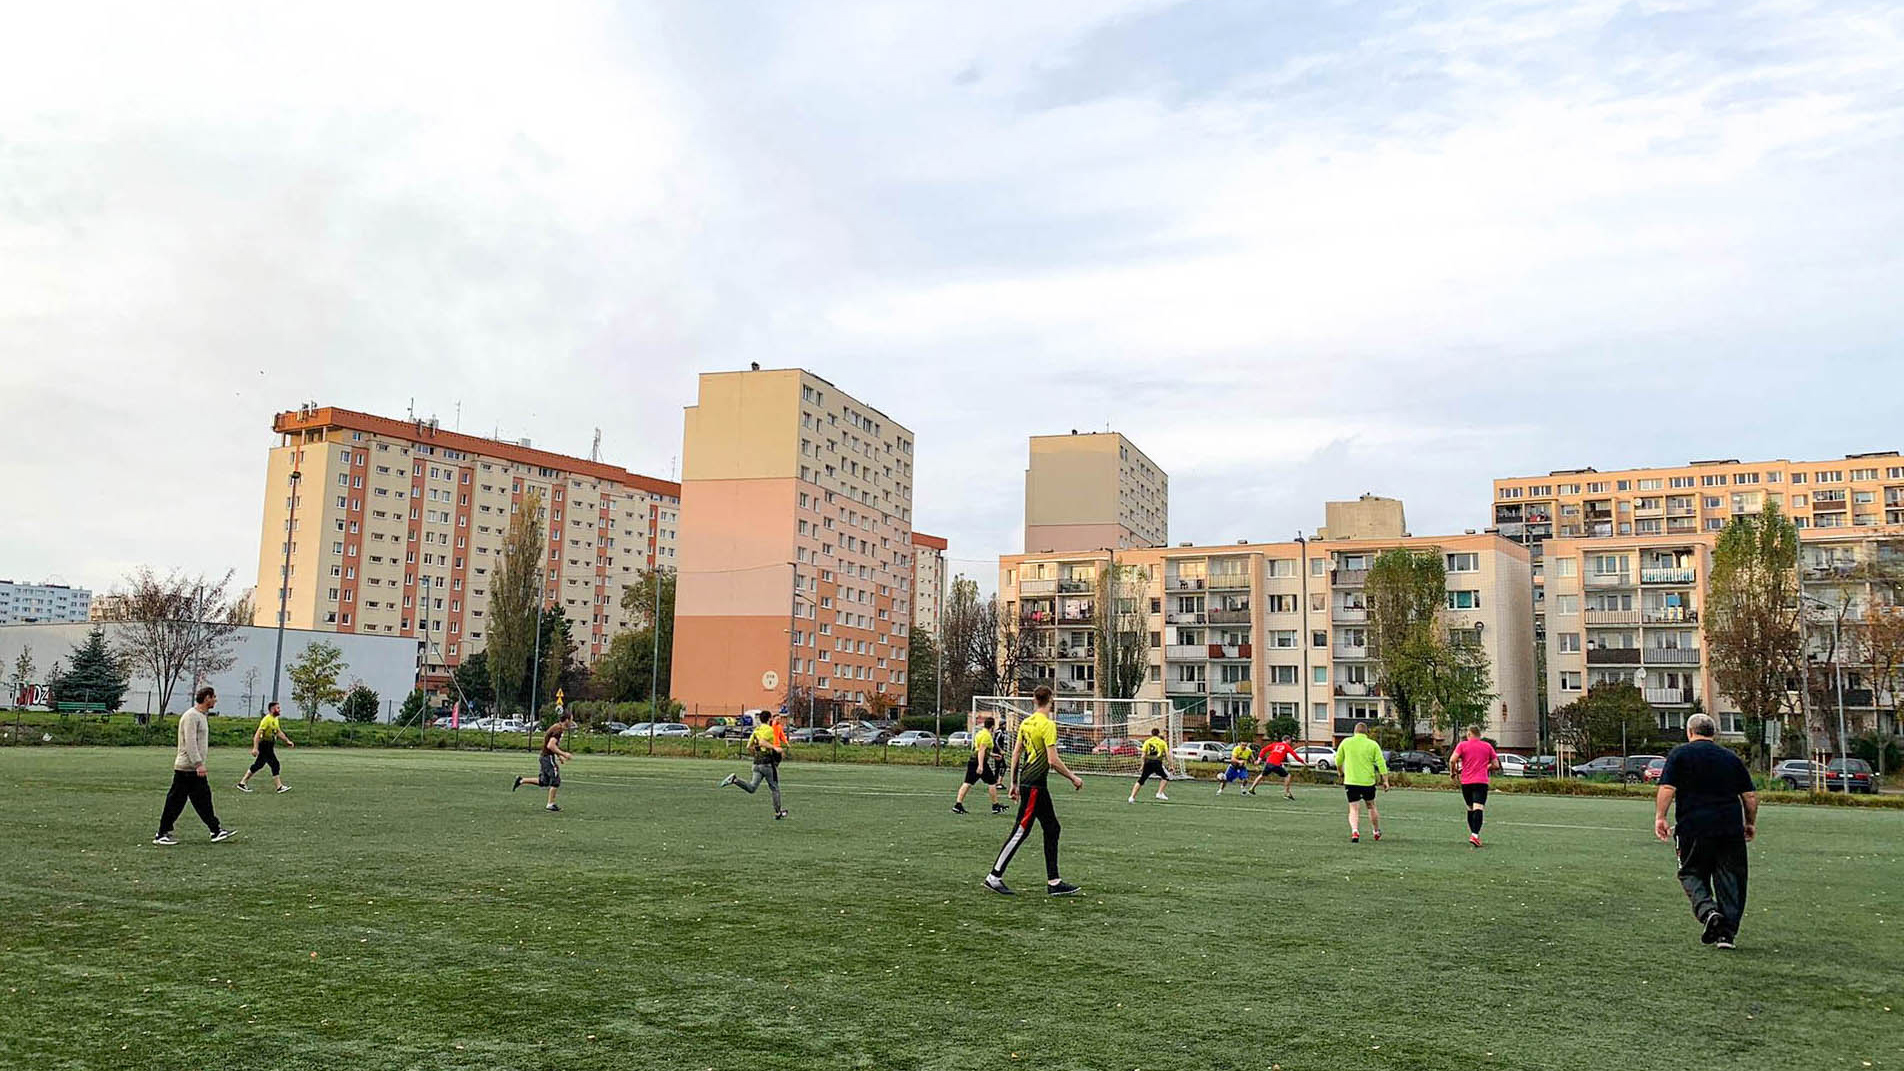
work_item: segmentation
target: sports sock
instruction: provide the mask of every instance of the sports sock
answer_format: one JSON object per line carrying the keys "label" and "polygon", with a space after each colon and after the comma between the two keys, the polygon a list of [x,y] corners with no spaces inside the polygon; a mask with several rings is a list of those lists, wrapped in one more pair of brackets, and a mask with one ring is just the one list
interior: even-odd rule
{"label": "sports sock", "polygon": [[1482,812],[1471,808],[1467,813],[1467,820],[1471,833],[1478,835],[1481,829],[1482,817]]}

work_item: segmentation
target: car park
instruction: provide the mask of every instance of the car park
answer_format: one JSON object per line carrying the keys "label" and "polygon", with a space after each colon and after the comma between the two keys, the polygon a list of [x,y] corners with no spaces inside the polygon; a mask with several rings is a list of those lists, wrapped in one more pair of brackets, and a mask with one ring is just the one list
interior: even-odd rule
{"label": "car park", "polygon": [[1550,778],[1559,776],[1560,767],[1557,756],[1551,755],[1536,755],[1527,759],[1523,776],[1538,778]]}
{"label": "car park", "polygon": [[1335,750],[1326,746],[1314,745],[1307,745],[1296,748],[1295,759],[1297,765],[1320,771],[1327,771],[1335,769],[1334,757]]}
{"label": "car park", "polygon": [[689,737],[693,735],[691,727],[683,723],[670,722],[668,723],[655,723],[652,728],[653,735],[657,737]]}
{"label": "car park", "polygon": [[1091,748],[1091,753],[1097,755],[1120,756],[1134,756],[1139,754],[1141,749],[1138,741],[1130,739],[1113,737],[1101,741],[1095,746]]}
{"label": "car park", "polygon": [[821,744],[832,743],[836,739],[833,733],[825,727],[808,727],[792,730],[788,735],[789,743]]}
{"label": "car park", "polygon": [[1854,793],[1875,793],[1876,787],[1870,765],[1861,759],[1832,760],[1829,765],[1801,759],[1791,759],[1780,763],[1773,771],[1773,777],[1784,789],[1810,791],[1817,787],[1830,791],[1848,791]]}
{"label": "car park", "polygon": [[1600,757],[1572,767],[1571,771],[1575,776],[1588,777],[1604,777],[1627,783],[1641,783],[1647,764],[1654,759],[1664,757],[1655,755],[1631,755],[1625,756],[1611,755]]}
{"label": "car park", "polygon": [[929,731],[917,730],[909,730],[900,733],[889,740],[889,746],[895,747],[924,748],[928,749],[937,747],[939,742],[936,736]]}
{"label": "car park", "polygon": [[650,735],[650,731],[654,723],[643,722],[633,724],[620,731],[617,735],[628,737],[637,737]]}
{"label": "car park", "polygon": [[596,731],[607,733],[619,733],[628,727],[627,724],[614,721],[609,721],[598,726]]}
{"label": "car park", "polygon": [[878,746],[886,744],[892,740],[894,734],[886,730],[875,727],[862,728],[846,741],[851,744],[865,746]]}
{"label": "car park", "polygon": [[1656,783],[1661,779],[1666,760],[1662,758],[1651,759],[1642,771],[1642,782],[1647,783]]}

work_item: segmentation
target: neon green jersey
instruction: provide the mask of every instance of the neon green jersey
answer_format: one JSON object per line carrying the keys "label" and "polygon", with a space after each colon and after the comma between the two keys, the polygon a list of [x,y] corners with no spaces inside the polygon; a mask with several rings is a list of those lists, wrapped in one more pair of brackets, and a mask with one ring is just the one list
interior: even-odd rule
{"label": "neon green jersey", "polygon": [[1377,783],[1378,775],[1384,775],[1388,772],[1380,746],[1370,737],[1357,733],[1346,739],[1339,745],[1335,755],[1335,763],[1341,772],[1344,785],[1371,786]]}
{"label": "neon green jersey", "polygon": [[1168,746],[1165,740],[1157,735],[1145,739],[1142,746],[1143,757],[1150,759],[1162,760],[1168,751]]}
{"label": "neon green jersey", "polygon": [[1018,746],[1023,758],[1018,770],[1018,784],[1025,786],[1041,786],[1045,784],[1049,768],[1047,749],[1055,745],[1057,740],[1056,724],[1042,712],[1035,712],[1021,723],[1018,733]]}

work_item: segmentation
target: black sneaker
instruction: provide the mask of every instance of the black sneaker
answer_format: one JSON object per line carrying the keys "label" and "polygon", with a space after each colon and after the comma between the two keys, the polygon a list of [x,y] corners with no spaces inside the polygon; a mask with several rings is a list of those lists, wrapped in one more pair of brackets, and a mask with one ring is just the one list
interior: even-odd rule
{"label": "black sneaker", "polygon": [[154,845],[167,846],[172,846],[179,843],[177,839],[173,834],[168,832],[155,835],[152,842]]}
{"label": "black sneaker", "polygon": [[512,792],[520,788],[524,779],[519,776],[514,778],[512,785]]}
{"label": "black sneaker", "polygon": [[1001,804],[993,804],[991,807],[991,811],[994,815],[1006,813],[1007,808]]}
{"label": "black sneaker", "polygon": [[229,839],[235,835],[235,830],[228,827],[222,828],[211,836],[211,842],[216,843],[224,841]]}
{"label": "black sneaker", "polygon": [[1063,896],[1076,895],[1082,892],[1080,888],[1067,882],[1060,881],[1054,884],[1048,884],[1047,891],[1049,896]]}
{"label": "black sneaker", "polygon": [[1721,950],[1731,950],[1736,948],[1736,936],[1732,934],[1725,934],[1717,939],[1714,943],[1714,947]]}
{"label": "black sneaker", "polygon": [[233,786],[238,791],[245,793],[249,793],[253,791],[247,783],[241,781]]}
{"label": "black sneaker", "polygon": [[776,812],[774,815],[775,820],[780,820],[789,817],[790,813],[789,811],[783,809]]}
{"label": "black sneaker", "polygon": [[1719,942],[1724,935],[1725,925],[1722,913],[1715,909],[1707,915],[1701,939],[1703,944],[1711,945]]}
{"label": "black sneaker", "polygon": [[994,892],[1003,895],[1015,895],[1014,891],[1003,882],[1001,878],[988,874],[983,883],[985,887]]}
{"label": "black sneaker", "polygon": [[952,809],[953,813],[963,815],[969,813],[962,803],[955,802]]}

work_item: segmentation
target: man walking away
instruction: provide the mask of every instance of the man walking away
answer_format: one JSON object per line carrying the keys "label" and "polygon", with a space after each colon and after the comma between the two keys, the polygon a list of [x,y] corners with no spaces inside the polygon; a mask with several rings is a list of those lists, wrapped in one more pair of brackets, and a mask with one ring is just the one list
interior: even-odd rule
{"label": "man walking away", "polygon": [[1471,847],[1482,847],[1480,835],[1489,788],[1491,771],[1500,769],[1501,765],[1496,749],[1482,737],[1482,728],[1472,725],[1467,732],[1467,738],[1454,749],[1451,764],[1451,772],[1460,785],[1465,806]]}
{"label": "man walking away", "polygon": [[751,782],[743,782],[734,775],[729,775],[716,787],[736,786],[752,795],[756,791],[764,780],[770,789],[774,818],[778,820],[787,817],[788,813],[782,806],[778,772],[778,766],[783,756],[784,749],[774,725],[763,718],[757,725],[744,748],[753,757],[753,776]]}
{"label": "man walking away", "polygon": [[998,779],[995,767],[995,736],[993,730],[997,720],[992,716],[987,716],[982,726],[973,737],[974,753],[968,760],[963,782],[958,790],[953,811],[959,814],[967,814],[963,802],[972,786],[981,781],[988,785],[992,814],[998,814],[1004,809],[999,800],[997,786]]}
{"label": "man walking away", "polygon": [[[1734,949],[1746,902],[1748,870],[1746,844],[1755,838],[1758,800],[1749,771],[1736,754],[1712,741],[1717,727],[1710,714],[1698,713],[1686,719],[1687,743],[1675,747],[1667,756],[1656,798],[1655,834],[1662,842],[1676,837],[1679,879],[1703,928],[1702,942],[1723,949]],[[1669,805],[1676,807],[1677,826],[1669,827],[1666,816]]]}
{"label": "man walking away", "polygon": [[[561,809],[556,802],[556,795],[561,783],[560,765],[572,759],[573,755],[561,748],[560,743],[565,732],[574,724],[572,718],[565,712],[546,732],[539,758],[539,772],[533,783],[548,790],[545,810],[558,813]],[[514,781],[512,792],[531,780],[518,775]]]}
{"label": "man walking away", "polygon": [[1368,734],[1367,722],[1356,722],[1353,734],[1339,745],[1335,757],[1335,764],[1341,773],[1348,800],[1348,819],[1351,830],[1351,843],[1359,843],[1359,807],[1366,803],[1374,838],[1378,842],[1381,838],[1376,800],[1376,786],[1378,774],[1383,790],[1389,787],[1388,773],[1381,748]]}
{"label": "man walking away", "polygon": [[1061,879],[1058,864],[1059,825],[1046,783],[1049,771],[1054,768],[1080,791],[1084,781],[1066,767],[1058,753],[1056,725],[1050,716],[1052,693],[1049,687],[1041,685],[1034,691],[1035,711],[1019,726],[1011,769],[1010,796],[1020,802],[1017,820],[984,883],[987,888],[1006,896],[1014,893],[1001,879],[1013,856],[1023,842],[1034,818],[1043,832],[1049,896],[1075,895],[1081,889]]}
{"label": "man walking away", "polygon": [[289,791],[290,787],[282,781],[280,762],[275,753],[276,741],[282,740],[286,747],[296,746],[282,730],[278,703],[274,701],[269,704],[267,712],[260,720],[255,731],[251,752],[254,762],[235,787],[242,792],[251,792],[248,783],[252,776],[265,766],[269,765],[277,794]]}
{"label": "man walking away", "polygon": [[1245,790],[1247,794],[1254,795],[1257,785],[1267,777],[1278,777],[1282,778],[1283,798],[1287,800],[1295,800],[1291,788],[1293,773],[1289,768],[1293,760],[1295,752],[1290,735],[1285,734],[1281,739],[1270,743],[1261,750],[1259,757],[1263,764],[1263,768],[1250,783]]}
{"label": "man walking away", "polygon": [[1141,747],[1142,763],[1139,776],[1132,787],[1127,803],[1134,803],[1138,791],[1153,775],[1160,779],[1154,798],[1160,801],[1169,801],[1165,790],[1171,778],[1163,762],[1168,753],[1168,743],[1161,735],[1160,729],[1153,727]]}
{"label": "man walking away", "polygon": [[159,829],[152,842],[157,845],[175,845],[174,826],[188,800],[209,830],[212,842],[220,842],[235,835],[235,830],[223,827],[215,813],[207,774],[208,730],[206,714],[216,706],[216,691],[208,686],[197,689],[194,705],[181,714],[178,722],[172,784],[166,796]]}

